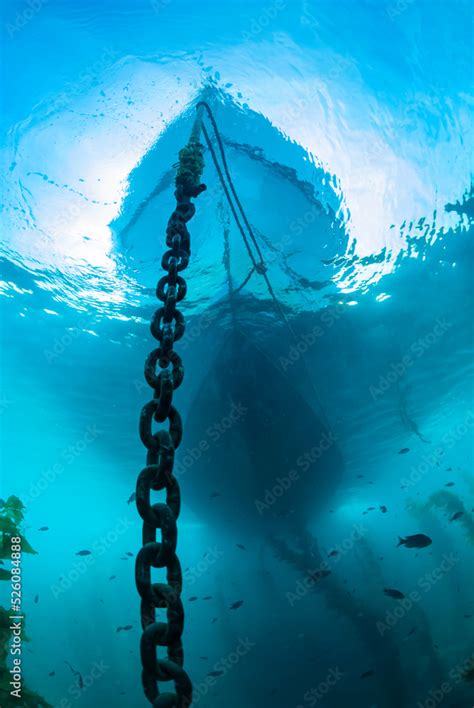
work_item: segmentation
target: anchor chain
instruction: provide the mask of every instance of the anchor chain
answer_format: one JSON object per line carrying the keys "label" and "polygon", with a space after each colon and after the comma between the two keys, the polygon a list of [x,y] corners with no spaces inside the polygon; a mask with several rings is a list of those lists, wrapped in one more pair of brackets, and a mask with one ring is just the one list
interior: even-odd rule
{"label": "anchor chain", "polygon": [[[162,257],[162,266],[166,273],[157,283],[156,296],[164,304],[154,313],[150,327],[152,334],[160,345],[150,353],[145,363],[144,376],[154,392],[152,400],[145,404],[141,412],[139,428],[140,438],[147,449],[146,466],[138,476],[136,490],[136,505],[143,522],[142,547],[137,555],[135,571],[136,586],[141,598],[141,622],[143,630],[140,647],[142,667],[142,682],[145,695],[153,706],[163,708],[188,708],[192,702],[192,682],[183,667],[184,656],[182,641],[184,622],[184,611],[181,599],[182,575],[180,563],[176,552],[177,540],[177,521],[180,511],[181,498],[179,484],[173,473],[174,454],[180,443],[182,435],[182,420],[173,403],[173,393],[183,382],[184,370],[181,357],[174,351],[174,343],[183,336],[185,328],[184,317],[176,306],[186,295],[186,280],[179,274],[188,266],[190,255],[190,235],[186,224],[195,214],[195,205],[190,201],[207,188],[199,183],[203,168],[202,148],[198,138],[198,131],[194,130],[188,145],[180,151],[175,191],[176,207],[169,220],[166,231],[166,244],[169,248]],[[166,568],[166,583],[154,583],[151,577],[152,568]],[[157,491],[166,490],[165,503],[150,503],[151,490]],[[160,693],[159,682],[174,681],[175,692]],[[156,621],[156,609],[166,609],[166,621]],[[153,431],[153,421],[160,423],[168,422],[168,428]],[[157,654],[158,647],[167,647],[167,659],[159,658]],[[161,531],[161,539],[157,541],[157,530]]]}

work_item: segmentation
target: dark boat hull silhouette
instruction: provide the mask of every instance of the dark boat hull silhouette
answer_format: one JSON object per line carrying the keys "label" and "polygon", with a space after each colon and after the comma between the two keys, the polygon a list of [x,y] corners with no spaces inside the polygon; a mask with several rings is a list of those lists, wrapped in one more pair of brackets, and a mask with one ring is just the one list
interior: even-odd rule
{"label": "dark boat hull silhouette", "polygon": [[245,528],[267,528],[290,525],[301,529],[313,514],[327,507],[328,500],[338,486],[342,473],[343,461],[334,435],[284,373],[256,346],[243,333],[235,331],[226,338],[199,389],[190,408],[182,444],[177,452],[176,473],[182,484],[186,486],[186,497],[190,506],[204,522],[214,523],[245,522]]}

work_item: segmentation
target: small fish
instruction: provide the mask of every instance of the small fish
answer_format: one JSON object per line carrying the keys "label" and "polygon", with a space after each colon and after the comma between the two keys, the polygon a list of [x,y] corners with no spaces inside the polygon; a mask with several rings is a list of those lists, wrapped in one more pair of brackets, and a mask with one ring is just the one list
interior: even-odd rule
{"label": "small fish", "polygon": [[212,671],[207,674],[208,676],[213,677],[217,677],[223,674],[223,672],[221,671],[215,670],[217,671]]}
{"label": "small fish", "polygon": [[450,487],[455,486],[455,483],[450,481],[450,482],[447,483],[443,486],[447,487]]}
{"label": "small fish", "polygon": [[87,550],[81,550],[74,555],[79,556],[86,556],[91,554],[91,551]]}
{"label": "small fish", "polygon": [[34,603],[37,604],[39,599],[39,595],[37,593],[34,599]]}
{"label": "small fish", "polygon": [[464,614],[464,618],[467,619],[472,618],[472,615],[470,614]]}
{"label": "small fish", "polygon": [[318,571],[312,572],[309,573],[310,578],[314,580],[314,581],[318,581],[322,579],[331,575],[331,571],[326,569],[323,569]]}
{"label": "small fish", "polygon": [[405,454],[409,452],[411,450],[408,448],[403,448],[399,450],[398,454]]}
{"label": "small fish", "polygon": [[42,531],[42,532],[50,530],[49,529],[49,527],[45,526],[38,528],[38,531]]}
{"label": "small fish", "polygon": [[215,624],[213,623],[217,622],[217,618],[213,618],[212,622],[210,623]]}
{"label": "small fish", "polygon": [[132,493],[127,501],[127,503],[128,505],[132,503],[136,500],[136,492]]}
{"label": "small fish", "polygon": [[128,631],[132,629],[133,628],[132,625],[128,625],[124,626],[121,626],[117,627],[116,632],[118,633],[122,631]]}
{"label": "small fish", "polygon": [[328,555],[328,557],[335,557],[339,555],[337,554],[339,554],[337,550],[335,550],[331,551]]}
{"label": "small fish", "polygon": [[396,546],[404,545],[408,548],[423,548],[428,546],[432,544],[432,540],[427,536],[423,534],[417,534],[413,535],[410,535],[405,538],[399,537],[399,542]]}
{"label": "small fish", "polygon": [[364,477],[364,475],[361,474],[356,476],[358,477],[356,478],[360,479]]}
{"label": "small fish", "polygon": [[451,522],[456,520],[460,518],[464,513],[463,511],[459,511],[454,514],[453,515],[450,520]]}
{"label": "small fish", "polygon": [[110,576],[109,580],[112,580],[116,578],[116,577],[117,576],[113,575],[111,576]]}
{"label": "small fish", "polygon": [[385,505],[381,505],[380,508],[381,512],[383,513],[387,513],[387,507]]}
{"label": "small fish", "polygon": [[384,594],[388,596],[395,599],[404,599],[405,595],[400,591],[396,589],[390,588],[384,588]]}
{"label": "small fish", "polygon": [[197,600],[198,598],[197,596],[193,596],[189,598],[189,601],[192,602]]}
{"label": "small fish", "polygon": [[362,514],[362,515],[366,515],[368,512],[367,511],[363,511]]}
{"label": "small fish", "polygon": [[131,552],[127,552],[126,555],[130,557],[132,557],[135,555]]}
{"label": "small fish", "polygon": [[203,597],[203,600],[208,600],[212,599],[212,596],[207,596]]}
{"label": "small fish", "polygon": [[247,550],[245,546],[241,544],[236,544],[236,545],[239,549],[246,550]]}
{"label": "small fish", "polygon": [[220,496],[220,493],[216,491],[215,491],[210,494],[210,498],[212,499],[217,497]]}
{"label": "small fish", "polygon": [[47,675],[51,677],[55,675],[55,671],[50,671],[52,672],[48,672],[50,673]]}
{"label": "small fish", "polygon": [[450,467],[445,469],[447,470],[445,471],[452,471],[452,468]]}
{"label": "small fish", "polygon": [[242,600],[240,600],[233,603],[231,604],[229,609],[233,610],[236,609],[240,608],[243,604],[245,602]]}
{"label": "small fish", "polygon": [[78,685],[81,690],[84,688],[84,683],[83,678],[81,673],[79,673],[78,676]]}
{"label": "small fish", "polygon": [[374,670],[368,670],[360,675],[361,680],[362,679],[370,677],[374,675]]}
{"label": "small fish", "polygon": [[80,677],[82,677],[81,676],[80,672],[73,668],[71,664],[67,661],[65,660],[64,662],[70,669],[73,674],[74,675]]}
{"label": "small fish", "polygon": [[206,656],[201,656],[200,659],[203,660],[208,660],[208,657]]}

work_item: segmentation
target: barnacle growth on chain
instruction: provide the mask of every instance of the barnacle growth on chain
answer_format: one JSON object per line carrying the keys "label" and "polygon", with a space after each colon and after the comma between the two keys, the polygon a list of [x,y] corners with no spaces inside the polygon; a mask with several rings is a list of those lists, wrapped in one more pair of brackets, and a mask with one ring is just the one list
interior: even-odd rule
{"label": "barnacle growth on chain", "polygon": [[197,196],[204,186],[200,185],[198,193],[194,192],[198,186],[204,167],[204,163],[202,151],[202,145],[196,140],[191,140],[185,147],[180,150],[178,166],[176,178],[176,186],[182,189],[185,194]]}

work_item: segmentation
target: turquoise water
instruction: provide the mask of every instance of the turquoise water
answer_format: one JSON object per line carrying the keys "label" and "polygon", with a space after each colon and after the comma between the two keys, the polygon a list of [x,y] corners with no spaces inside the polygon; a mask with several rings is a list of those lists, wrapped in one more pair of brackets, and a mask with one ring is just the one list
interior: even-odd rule
{"label": "turquoise water", "polygon": [[[38,553],[22,555],[23,683],[53,706],[149,706],[141,686],[139,597],[135,586],[134,559],[141,545],[141,522],[131,497],[146,455],[138,434],[139,412],[151,393],[143,378],[143,362],[155,343],[149,331],[168,218],[174,207],[174,167],[190,133],[199,99],[207,100],[215,116],[233,181],[252,228],[268,280],[255,270],[206,145],[204,151],[206,191],[195,200],[196,214],[189,224],[192,251],[182,309],[188,329],[175,348],[184,360],[185,380],[174,396],[185,428],[174,466],[182,494],[178,549],[183,572],[185,668],[194,682],[194,705],[356,708],[469,708],[474,704],[472,670],[474,502],[473,451],[472,9],[470,3],[416,0],[193,3],[182,0],[94,2],[9,0],[1,6],[2,55],[1,366],[0,374],[1,500],[16,494],[25,505],[23,535]],[[399,538],[422,533],[433,543],[420,549],[397,546]],[[0,605],[9,605],[9,582],[0,582]],[[2,693],[0,706],[32,705]],[[218,145],[207,115],[204,120],[219,158]],[[385,594],[386,588],[403,592],[404,600]]]}

